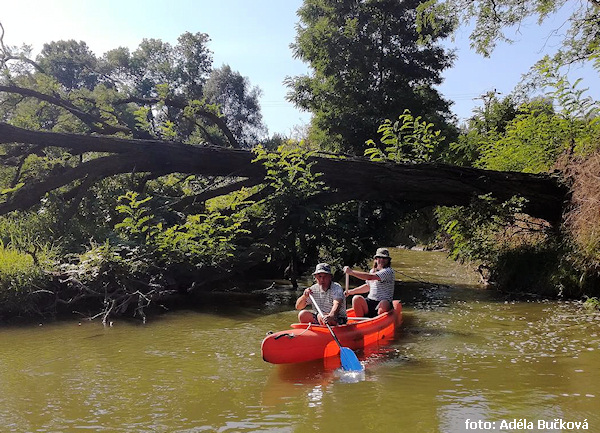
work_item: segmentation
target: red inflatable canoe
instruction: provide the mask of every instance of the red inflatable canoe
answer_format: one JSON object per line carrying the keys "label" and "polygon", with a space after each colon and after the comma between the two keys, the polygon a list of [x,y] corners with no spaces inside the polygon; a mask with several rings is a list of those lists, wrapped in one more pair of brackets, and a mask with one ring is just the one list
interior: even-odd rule
{"label": "red inflatable canoe", "polygon": [[[281,331],[268,335],[262,342],[261,346],[262,356],[265,361],[276,364],[296,363],[331,357],[339,355],[340,350],[326,326],[302,323],[294,323],[289,330]],[[348,323],[344,325],[331,327],[343,347],[347,347],[353,350],[364,348],[384,340],[389,340],[394,337],[396,329],[402,323],[402,307],[400,301],[393,301],[394,309],[371,319],[352,318],[356,316],[353,309],[348,309]]]}

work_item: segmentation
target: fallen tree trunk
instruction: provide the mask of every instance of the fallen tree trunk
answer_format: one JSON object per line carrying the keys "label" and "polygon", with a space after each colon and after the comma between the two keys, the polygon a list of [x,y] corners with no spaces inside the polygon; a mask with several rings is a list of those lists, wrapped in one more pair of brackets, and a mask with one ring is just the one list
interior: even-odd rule
{"label": "fallen tree trunk", "polygon": [[[467,205],[474,196],[489,193],[500,201],[519,195],[527,200],[524,211],[532,216],[542,218],[554,224],[560,222],[568,191],[555,176],[510,172],[500,172],[437,164],[398,164],[372,162],[362,157],[314,157],[314,171],[322,173],[322,178],[331,189],[318,196],[314,200],[324,205],[354,200],[394,201],[406,203],[415,208],[437,205]],[[90,152],[103,152],[111,154],[88,161],[61,173],[36,182],[30,182],[14,193],[9,200],[0,205],[0,214],[34,206],[48,192],[77,180],[98,179],[129,172],[148,172],[158,175],[180,173],[214,176],[227,176],[247,178],[245,185],[262,182],[265,174],[263,165],[252,162],[254,155],[251,151],[210,146],[195,146],[174,142],[126,139],[115,137],[68,134],[25,130],[0,122],[0,144],[29,144],[38,147],[62,147],[75,154]]]}

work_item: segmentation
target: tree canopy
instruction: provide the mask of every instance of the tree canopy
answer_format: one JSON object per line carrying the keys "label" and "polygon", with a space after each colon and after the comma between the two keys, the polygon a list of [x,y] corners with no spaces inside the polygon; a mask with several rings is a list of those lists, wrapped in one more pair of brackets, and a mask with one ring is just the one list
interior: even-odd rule
{"label": "tree canopy", "polygon": [[517,29],[529,18],[536,18],[538,23],[542,23],[549,17],[561,10],[567,10],[568,19],[553,33],[563,35],[562,43],[553,58],[553,62],[561,65],[590,60],[599,61],[598,53],[600,41],[598,30],[598,24],[600,17],[600,4],[594,0],[585,0],[577,2],[564,0],[430,0],[419,5],[419,22],[424,25],[433,23],[441,16],[453,22],[455,26],[468,23],[474,19],[474,27],[470,35],[471,47],[484,56],[489,57],[498,42],[514,42],[507,34],[508,29]]}
{"label": "tree canopy", "polygon": [[[144,39],[133,53],[123,47],[107,51],[102,57],[95,56],[83,41],[59,41],[47,43],[34,61],[27,58],[30,53],[2,44],[1,59],[4,73],[0,86],[5,94],[1,111],[2,118],[14,124],[38,129],[109,134],[120,133],[133,137],[173,139],[198,144],[224,144],[234,147],[247,147],[266,134],[258,103],[259,91],[251,86],[248,80],[229,68],[213,69],[208,34],[187,32],[181,35],[176,46],[154,39]],[[47,105],[40,106],[32,98],[44,100]],[[69,115],[50,107],[58,107],[67,111]]]}
{"label": "tree canopy", "polygon": [[295,43],[291,45],[295,56],[309,64],[312,70],[311,74],[288,78],[286,84],[291,88],[287,98],[299,107],[312,113],[311,132],[313,138],[326,149],[350,151],[361,154],[366,140],[374,138],[378,126],[387,118],[394,119],[407,109],[442,127],[450,117],[449,102],[443,99],[434,87],[441,82],[441,73],[452,64],[453,56],[439,45],[439,41],[450,33],[450,22],[435,19],[436,26],[421,30],[430,37],[420,44],[416,23],[416,14],[419,1],[381,0],[366,1],[306,0],[298,12],[300,19]]}

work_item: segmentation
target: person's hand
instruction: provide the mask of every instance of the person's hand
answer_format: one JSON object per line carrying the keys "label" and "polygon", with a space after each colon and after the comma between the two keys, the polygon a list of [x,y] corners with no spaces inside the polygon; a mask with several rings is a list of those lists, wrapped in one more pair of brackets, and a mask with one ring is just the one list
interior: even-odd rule
{"label": "person's hand", "polygon": [[304,298],[307,299],[308,299],[310,294],[312,294],[312,290],[310,288],[306,288],[303,293]]}
{"label": "person's hand", "polygon": [[347,266],[344,266],[343,271],[346,274],[351,274],[352,270],[353,269]]}
{"label": "person's hand", "polygon": [[348,290],[344,290],[344,294],[346,298],[347,297],[350,295],[350,289],[346,289]]}

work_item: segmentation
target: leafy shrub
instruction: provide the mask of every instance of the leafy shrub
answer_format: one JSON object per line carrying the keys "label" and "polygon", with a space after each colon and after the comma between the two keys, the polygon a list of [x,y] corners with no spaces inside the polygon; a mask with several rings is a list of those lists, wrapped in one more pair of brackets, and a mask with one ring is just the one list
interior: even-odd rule
{"label": "leafy shrub", "polygon": [[236,248],[236,241],[239,237],[250,233],[244,226],[246,219],[243,212],[234,213],[230,215],[223,215],[218,212],[211,212],[204,214],[193,214],[187,216],[184,223],[166,226],[163,222],[157,222],[157,218],[151,212],[149,205],[152,198],[139,199],[139,193],[129,192],[118,198],[121,203],[117,208],[124,217],[120,223],[116,224],[115,228],[127,242],[136,244],[145,251],[149,260],[160,266],[166,266],[183,263],[198,267],[205,265],[215,265],[232,256]]}
{"label": "leafy shrub", "polygon": [[499,203],[488,194],[473,199],[471,205],[467,207],[438,207],[435,213],[442,232],[450,238],[450,256],[455,259],[484,262],[487,266],[500,251],[499,245],[501,241],[506,245],[515,240],[511,233],[515,225],[518,214],[523,204],[523,199],[515,197],[503,203]]}

